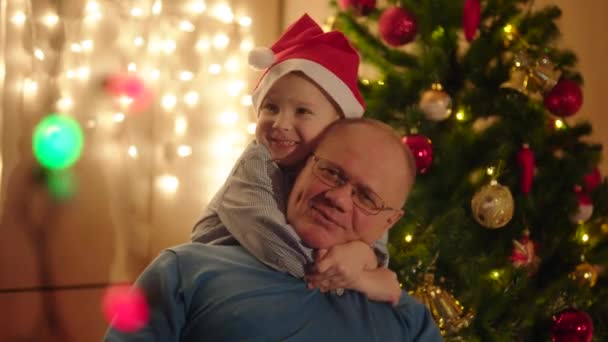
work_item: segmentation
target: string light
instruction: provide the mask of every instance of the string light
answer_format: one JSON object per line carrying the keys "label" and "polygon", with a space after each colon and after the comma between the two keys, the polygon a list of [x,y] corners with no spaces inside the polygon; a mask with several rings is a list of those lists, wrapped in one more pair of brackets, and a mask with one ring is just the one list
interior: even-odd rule
{"label": "string light", "polygon": [[180,22],[179,27],[182,31],[188,32],[192,32],[195,30],[195,26],[190,22],[185,20]]}
{"label": "string light", "polygon": [[251,135],[255,134],[256,129],[257,125],[256,123],[252,122],[248,124],[247,129],[247,133]]}
{"label": "string light", "polygon": [[581,236],[581,240],[583,243],[587,243],[589,240],[589,235],[586,233],[585,233]]}
{"label": "string light", "polygon": [[222,69],[221,65],[217,64],[213,63],[215,64],[211,64],[208,69],[210,74],[216,75],[220,73]]}
{"label": "string light", "polygon": [[460,121],[464,121],[466,119],[465,112],[463,110],[459,110],[456,114],[456,116],[455,114],[457,120]]}
{"label": "string light", "polygon": [[192,153],[192,149],[190,146],[186,145],[180,145],[177,150],[177,154],[181,157],[183,158],[191,155]]}
{"label": "string light", "polygon": [[191,11],[197,14],[201,14],[206,11],[206,6],[205,2],[201,1],[195,1],[189,4],[191,5],[189,6]]}
{"label": "string light", "polygon": [[187,93],[186,93],[184,97],[184,102],[191,107],[192,107],[196,106],[199,100],[199,94],[195,91],[191,91]]}
{"label": "string light", "polygon": [[239,117],[238,113],[231,111],[228,111],[221,113],[219,117],[219,122],[223,125],[234,125],[238,121]]}
{"label": "string light", "polygon": [[234,18],[234,14],[233,14],[231,9],[228,5],[224,4],[219,4],[217,5],[216,5],[212,12],[214,16],[216,16],[218,20],[224,23],[228,24],[233,22]]}
{"label": "string light", "polygon": [[133,158],[137,158],[138,154],[138,151],[136,146],[132,145],[130,147],[129,145],[128,152],[129,156],[131,156]]}
{"label": "string light", "polygon": [[182,136],[186,134],[188,124],[186,120],[183,116],[177,116],[175,120],[175,134],[179,136]]}
{"label": "string light", "polygon": [[17,26],[23,26],[27,18],[25,14],[23,12],[19,11],[18,11],[10,18],[11,22]]}
{"label": "string light", "polygon": [[238,22],[240,26],[245,27],[250,27],[252,23],[252,19],[250,17],[246,16],[241,16],[243,17],[240,17]]}
{"label": "string light", "polygon": [[124,121],[125,117],[125,114],[121,112],[118,112],[113,115],[113,120],[118,123]]}
{"label": "string light", "polygon": [[213,43],[214,47],[221,50],[225,49],[228,45],[230,41],[229,37],[226,35],[222,33],[215,35],[213,39]]}
{"label": "string light", "polygon": [[165,193],[166,194],[175,194],[179,186],[179,180],[176,176],[168,174],[158,177],[157,181],[157,185],[161,191]]}
{"label": "string light", "polygon": [[45,57],[45,55],[42,50],[39,49],[35,49],[34,53],[35,57],[41,61],[43,61]]}
{"label": "string light", "polygon": [[172,94],[167,94],[163,96],[162,101],[162,107],[168,111],[174,108],[177,102],[176,96]]}
{"label": "string light", "polygon": [[409,243],[412,242],[413,238],[411,234],[407,234],[404,239],[405,241],[405,242]]}
{"label": "string light", "polygon": [[59,21],[59,17],[54,13],[48,13],[43,19],[43,23],[50,28],[51,28],[55,27],[58,23]]}

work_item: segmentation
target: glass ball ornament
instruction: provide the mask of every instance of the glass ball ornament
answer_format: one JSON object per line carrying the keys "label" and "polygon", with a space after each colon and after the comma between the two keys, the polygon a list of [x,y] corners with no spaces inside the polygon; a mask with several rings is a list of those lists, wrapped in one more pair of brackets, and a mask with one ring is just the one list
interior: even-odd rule
{"label": "glass ball ornament", "polygon": [[425,91],[420,98],[419,107],[423,111],[425,118],[431,121],[442,121],[448,118],[452,112],[452,98],[438,85],[433,85],[432,89]]}
{"label": "glass ball ornament", "polygon": [[583,101],[583,94],[581,88],[575,81],[569,80],[561,80],[544,97],[544,105],[553,114],[560,117],[566,117],[574,114],[581,108]]}
{"label": "glass ball ornament", "polygon": [[593,336],[593,323],[590,316],[585,312],[581,310],[571,309],[567,309],[553,316],[553,325],[551,330],[552,342],[590,342]]}
{"label": "glass ball ornament", "polygon": [[81,154],[83,145],[83,133],[77,121],[70,117],[56,113],[52,113],[46,117],[35,127],[32,139],[32,144],[33,152],[40,165],[51,170],[63,170],[73,165],[79,158]]}
{"label": "glass ball ornament", "polygon": [[487,228],[494,229],[503,227],[512,219],[514,211],[514,202],[510,189],[494,181],[484,186],[478,191],[474,195],[471,201],[471,206],[474,219],[481,225]]}
{"label": "glass ball ornament", "polygon": [[423,174],[427,172],[430,167],[432,163],[433,157],[433,152],[432,143],[430,139],[425,136],[417,134],[406,136],[402,137],[402,143],[409,148],[413,155],[415,162],[417,171],[419,174]]}
{"label": "glass ball ornament", "polygon": [[392,7],[385,10],[379,18],[379,31],[382,38],[389,46],[399,46],[404,45],[413,41],[417,33],[417,23],[413,13],[406,9],[401,7]]}

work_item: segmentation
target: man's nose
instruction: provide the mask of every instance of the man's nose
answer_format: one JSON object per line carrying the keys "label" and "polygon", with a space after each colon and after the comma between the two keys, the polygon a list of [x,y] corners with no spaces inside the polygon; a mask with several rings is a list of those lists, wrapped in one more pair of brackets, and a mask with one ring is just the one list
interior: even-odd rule
{"label": "man's nose", "polygon": [[293,125],[292,119],[290,115],[284,111],[281,111],[277,116],[275,121],[273,125],[273,128],[283,130],[288,130],[292,129]]}
{"label": "man's nose", "polygon": [[343,185],[328,189],[325,193],[325,198],[329,200],[331,205],[336,209],[342,213],[350,211],[352,209],[353,201],[352,197],[353,193],[353,186],[349,183],[342,184]]}

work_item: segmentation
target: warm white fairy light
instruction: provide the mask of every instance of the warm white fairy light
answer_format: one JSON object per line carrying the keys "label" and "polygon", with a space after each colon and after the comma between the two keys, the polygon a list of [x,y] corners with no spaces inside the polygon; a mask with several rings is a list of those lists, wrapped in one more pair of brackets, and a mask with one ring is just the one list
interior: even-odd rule
{"label": "warm white fairy light", "polygon": [[179,180],[176,176],[167,174],[161,176],[157,178],[157,185],[161,191],[167,194],[174,194],[177,190],[179,186]]}
{"label": "warm white fairy light", "polygon": [[241,98],[241,104],[244,106],[251,106],[252,104],[252,99],[251,95],[246,95]]}
{"label": "warm white fairy light", "polygon": [[163,96],[162,99],[161,103],[164,109],[169,110],[173,109],[175,106],[177,102],[176,96],[173,94],[167,94]]}
{"label": "warm white fairy light", "polygon": [[96,120],[92,119],[88,119],[90,120],[87,120],[85,125],[86,125],[87,128],[91,129],[95,127],[96,127],[97,123]]}
{"label": "warm white fairy light", "polygon": [[224,68],[229,72],[234,73],[238,71],[240,67],[240,64],[238,59],[234,57],[230,57],[224,64]]}
{"label": "warm white fairy light", "polygon": [[125,118],[125,114],[121,112],[116,112],[118,113],[114,113],[113,117],[112,117],[115,122],[120,123],[118,122],[123,122]]}
{"label": "warm white fairy light", "polygon": [[154,80],[158,80],[160,77],[160,70],[158,69],[154,69],[149,73],[150,79]]}
{"label": "warm white fairy light", "polygon": [[80,78],[82,80],[86,80],[88,79],[90,74],[90,70],[89,67],[85,66],[82,66],[77,69],[76,73],[79,79]]}
{"label": "warm white fairy light", "polygon": [[213,39],[213,43],[214,47],[221,50],[225,49],[228,45],[230,41],[229,37],[226,34],[220,33],[216,35],[215,35]]}
{"label": "warm white fairy light", "polygon": [[51,28],[55,27],[58,23],[59,21],[59,17],[54,13],[47,13],[42,20],[44,24],[50,28]]}
{"label": "warm white fairy light", "polygon": [[129,72],[133,72],[137,71],[137,67],[136,63],[132,62],[128,64],[127,68]]}
{"label": "warm white fairy light", "polygon": [[160,0],[156,0],[153,5],[152,9],[152,13],[156,15],[160,14],[162,11],[162,1]]}
{"label": "warm white fairy light", "polygon": [[18,11],[14,13],[10,20],[11,20],[11,22],[17,26],[22,26],[25,22],[27,18],[25,14],[21,11]]}
{"label": "warm white fairy light", "polygon": [[78,53],[82,52],[82,48],[80,44],[78,43],[72,43],[70,46],[71,51],[77,53]]}
{"label": "warm white fairy light", "polygon": [[119,97],[119,103],[123,108],[127,108],[128,107],[133,103],[133,99],[131,97],[123,95]]}
{"label": "warm white fairy light", "polygon": [[136,146],[132,145],[130,146],[129,146],[127,154],[128,153],[132,158],[136,158],[138,155],[138,151]]}
{"label": "warm white fairy light", "polygon": [[186,20],[184,20],[180,22],[179,26],[180,30],[184,31],[185,32],[191,32],[195,31],[196,27],[190,22]]}
{"label": "warm white fairy light", "polygon": [[186,133],[188,125],[186,118],[182,116],[177,116],[175,120],[175,134],[179,136],[183,136]]}
{"label": "warm white fairy light", "polygon": [[131,16],[135,17],[139,17],[142,16],[143,12],[143,10],[141,8],[135,7],[133,8],[132,8],[130,12]]}
{"label": "warm white fairy light", "polygon": [[188,81],[192,80],[194,76],[192,72],[190,71],[181,71],[179,75],[179,79],[183,81]]}
{"label": "warm white fairy light", "polygon": [[163,51],[167,54],[172,54],[176,49],[176,43],[174,40],[168,39],[163,42]]}
{"label": "warm white fairy light", "polygon": [[197,14],[202,14],[206,9],[206,5],[204,1],[194,1],[190,3],[189,7],[191,11]]}
{"label": "warm white fairy light", "polygon": [[93,13],[98,12],[100,11],[100,7],[98,2],[94,1],[88,1],[86,5],[85,10],[88,13]]}
{"label": "warm white fairy light", "polygon": [[231,111],[225,111],[219,115],[219,122],[223,125],[235,125],[239,118],[239,117],[238,113]]}
{"label": "warm white fairy light", "polygon": [[220,64],[216,64],[214,63],[209,66],[208,70],[210,74],[216,75],[220,73],[222,69],[222,67]]}
{"label": "warm white fairy light", "polygon": [[250,27],[252,23],[252,19],[250,17],[246,16],[241,16],[238,21],[239,25],[243,26],[244,27]]}
{"label": "warm white fairy light", "polygon": [[94,44],[92,40],[88,39],[87,40],[83,40],[81,43],[81,48],[82,46],[83,51],[89,52],[93,50],[93,48]]}
{"label": "warm white fairy light", "polygon": [[199,100],[199,94],[195,91],[190,91],[184,95],[184,102],[191,107],[193,107],[197,105]]}
{"label": "warm white fairy light", "polygon": [[43,51],[39,49],[35,49],[34,54],[35,57],[41,61],[43,61],[45,57],[45,55]]}
{"label": "warm white fairy light", "polygon": [[36,93],[38,89],[38,83],[32,79],[26,78],[23,82],[23,92],[28,95],[32,95]]}
{"label": "warm white fairy light", "polygon": [[200,38],[195,45],[195,49],[199,52],[205,52],[209,50],[211,44],[210,44],[209,40],[205,38]]}
{"label": "warm white fairy light", "polygon": [[215,17],[219,20],[224,23],[229,24],[227,23],[232,23],[234,19],[234,15],[232,12],[232,10],[228,5],[224,4],[219,4],[214,7],[214,8],[212,12]]}
{"label": "warm white fairy light", "polygon": [[140,47],[143,46],[145,42],[143,37],[139,36],[135,38],[134,39],[133,43],[136,47]]}
{"label": "warm white fairy light", "polygon": [[192,153],[192,147],[187,145],[180,145],[177,150],[177,154],[181,157],[186,157],[191,155]]}
{"label": "warm white fairy light", "polygon": [[75,78],[77,74],[75,70],[70,69],[66,71],[66,75],[68,79],[73,79]]}
{"label": "warm white fairy light", "polygon": [[252,41],[248,39],[244,39],[246,40],[242,40],[240,44],[240,50],[244,52],[248,52],[253,49],[254,45],[253,41]]}
{"label": "warm white fairy light", "polygon": [[251,135],[255,134],[256,129],[257,125],[255,122],[252,122],[247,125],[247,133]]}
{"label": "warm white fairy light", "polygon": [[58,110],[63,111],[69,111],[73,106],[73,102],[72,98],[68,96],[64,96],[58,100],[56,105]]}

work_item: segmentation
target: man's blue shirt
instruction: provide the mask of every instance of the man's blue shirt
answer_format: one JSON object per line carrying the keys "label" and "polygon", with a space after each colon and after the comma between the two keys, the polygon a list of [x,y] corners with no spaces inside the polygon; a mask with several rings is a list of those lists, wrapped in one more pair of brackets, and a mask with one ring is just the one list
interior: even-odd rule
{"label": "man's blue shirt", "polygon": [[146,269],[135,283],[146,293],[151,311],[151,320],[141,331],[128,334],[109,329],[105,341],[180,341],[185,342],[220,341],[443,341],[439,331],[428,310],[404,292],[398,306],[392,308],[389,304],[369,301],[364,294],[348,290],[341,296],[308,289],[303,281],[271,269],[261,263],[239,246],[215,246],[196,243],[188,243],[163,251]]}

